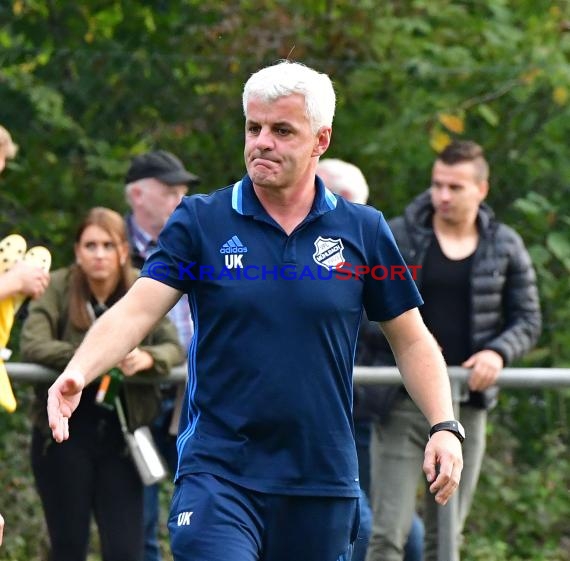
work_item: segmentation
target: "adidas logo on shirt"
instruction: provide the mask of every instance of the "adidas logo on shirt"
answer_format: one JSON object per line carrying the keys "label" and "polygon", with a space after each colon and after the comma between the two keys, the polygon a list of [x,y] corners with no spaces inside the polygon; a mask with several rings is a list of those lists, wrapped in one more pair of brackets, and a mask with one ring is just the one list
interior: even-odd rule
{"label": "adidas logo on shirt", "polygon": [[227,241],[221,246],[220,251],[221,254],[240,254],[247,253],[248,249],[240,240],[236,234]]}

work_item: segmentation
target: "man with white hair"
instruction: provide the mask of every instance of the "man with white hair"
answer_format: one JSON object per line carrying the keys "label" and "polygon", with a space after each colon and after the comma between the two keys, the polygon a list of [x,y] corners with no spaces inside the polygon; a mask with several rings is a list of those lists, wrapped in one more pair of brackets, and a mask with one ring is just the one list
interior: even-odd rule
{"label": "man with white hair", "polygon": [[426,446],[425,473],[437,502],[445,504],[458,487],[462,466],[461,444],[455,435],[437,424],[454,420],[450,387],[443,358],[417,311],[421,301],[410,274],[383,282],[362,274],[348,280],[334,266],[350,261],[359,272],[376,264],[407,270],[380,213],[368,206],[351,204],[330,192],[315,174],[319,158],[329,148],[336,97],[329,77],[301,64],[284,61],[254,73],[244,86],[245,139],[244,156],[247,174],[234,184],[207,195],[185,197],[159,236],[157,251],[148,257],[140,277],[126,296],[98,320],[48,394],[48,413],[54,438],[59,442],[69,437],[68,420],[79,402],[84,385],[125,355],[184,293],[188,294],[195,330],[188,357],[188,386],[177,445],[179,460],[169,522],[172,552],[176,561],[323,561],[349,561],[358,528],[358,500],[360,493],[351,409],[353,359],[362,308],[380,324],[392,345],[407,386],[435,431]]}
{"label": "man with white hair", "polygon": [[353,164],[340,159],[328,158],[319,161],[317,173],[325,183],[327,187],[334,193],[341,195],[349,201],[360,204],[366,204],[369,196],[369,189],[368,184],[361,170]]}

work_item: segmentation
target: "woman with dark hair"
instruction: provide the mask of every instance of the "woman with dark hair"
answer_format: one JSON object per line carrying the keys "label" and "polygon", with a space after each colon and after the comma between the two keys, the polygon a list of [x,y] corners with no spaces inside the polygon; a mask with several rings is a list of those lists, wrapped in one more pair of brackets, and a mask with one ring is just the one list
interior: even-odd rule
{"label": "woman with dark hair", "polygon": [[[55,445],[48,424],[45,406],[49,383],[36,385],[36,399],[34,403],[31,460],[36,484],[43,506],[51,544],[51,561],[82,561],[87,557],[91,514],[95,517],[99,533],[103,561],[141,561],[143,548],[143,486],[128,452],[116,411],[101,407],[96,401],[98,381],[85,389],[85,396],[72,421],[74,438],[63,445]],[[98,207],[90,210],[78,230],[75,240],[75,264],[52,273],[52,281],[42,298],[31,303],[21,336],[22,360],[39,363],[57,370],[63,370],[95,319],[122,297],[136,279],[137,271],[131,267],[124,221],[118,213],[107,208]],[[140,346],[135,348],[117,365],[125,375],[167,375],[171,367],[184,360],[175,328],[168,320],[163,320]],[[159,410],[160,396],[154,384],[123,384],[119,395],[127,414],[130,429],[150,423]]]}

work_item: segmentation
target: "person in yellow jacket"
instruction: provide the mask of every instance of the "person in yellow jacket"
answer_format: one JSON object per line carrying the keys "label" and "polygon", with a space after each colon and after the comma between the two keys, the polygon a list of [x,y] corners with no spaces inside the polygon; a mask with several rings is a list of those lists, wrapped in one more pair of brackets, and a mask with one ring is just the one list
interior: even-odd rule
{"label": "person in yellow jacket", "polygon": [[[26,297],[36,298],[42,295],[49,283],[49,252],[44,248],[33,248],[26,253],[26,241],[20,236],[12,234],[0,242],[0,406],[12,413],[16,407],[16,402],[3,362],[9,357],[10,353],[6,348],[16,312]],[[0,125],[0,173],[5,169],[6,161],[15,157],[18,147],[13,141],[10,134],[4,127]],[[37,249],[41,249],[38,256]]]}

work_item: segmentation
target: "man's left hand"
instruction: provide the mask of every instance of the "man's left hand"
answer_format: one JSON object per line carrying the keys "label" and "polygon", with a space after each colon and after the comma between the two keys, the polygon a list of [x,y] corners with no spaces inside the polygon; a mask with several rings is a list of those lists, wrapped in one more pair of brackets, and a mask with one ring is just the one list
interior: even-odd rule
{"label": "man's left hand", "polygon": [[468,382],[469,389],[473,391],[483,391],[494,384],[502,369],[504,364],[503,358],[496,352],[492,350],[483,350],[474,354],[462,364],[463,367],[472,369]]}

